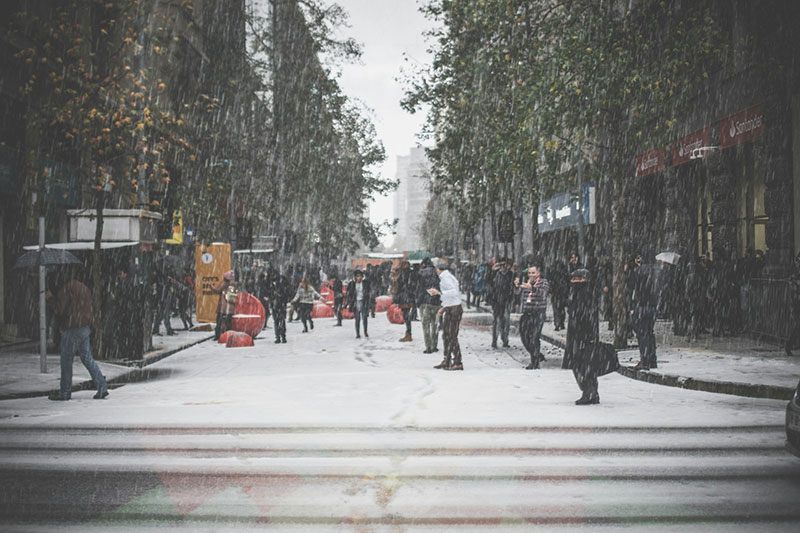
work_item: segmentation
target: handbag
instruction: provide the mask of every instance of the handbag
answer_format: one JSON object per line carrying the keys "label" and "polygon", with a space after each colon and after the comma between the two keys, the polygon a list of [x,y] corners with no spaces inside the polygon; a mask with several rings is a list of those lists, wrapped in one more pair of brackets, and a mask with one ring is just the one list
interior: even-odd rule
{"label": "handbag", "polygon": [[616,371],[620,366],[616,350],[612,344],[601,342],[595,342],[590,360],[589,365],[595,375],[599,377]]}

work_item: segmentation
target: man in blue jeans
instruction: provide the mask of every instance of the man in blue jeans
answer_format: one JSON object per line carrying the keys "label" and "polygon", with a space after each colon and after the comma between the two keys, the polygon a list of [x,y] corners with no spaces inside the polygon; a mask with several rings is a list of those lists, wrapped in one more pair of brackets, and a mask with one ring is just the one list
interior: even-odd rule
{"label": "man in blue jeans", "polygon": [[56,299],[56,312],[63,329],[60,345],[60,361],[61,367],[60,390],[49,395],[50,400],[63,401],[71,399],[73,364],[76,353],[89,372],[97,388],[94,399],[104,399],[109,395],[106,380],[92,356],[91,351],[90,338],[93,315],[91,292],[85,284],[73,279],[64,284]]}

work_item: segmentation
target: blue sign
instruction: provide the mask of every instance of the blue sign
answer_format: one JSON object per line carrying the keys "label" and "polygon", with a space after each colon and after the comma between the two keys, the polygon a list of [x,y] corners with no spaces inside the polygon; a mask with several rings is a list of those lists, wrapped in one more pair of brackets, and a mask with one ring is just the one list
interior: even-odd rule
{"label": "blue sign", "polygon": [[580,214],[582,210],[584,224],[595,224],[595,187],[593,182],[589,182],[583,185],[583,206],[579,205],[579,197],[576,191],[557,194],[545,201],[540,203],[538,210],[537,225],[540,233],[577,226],[580,220]]}

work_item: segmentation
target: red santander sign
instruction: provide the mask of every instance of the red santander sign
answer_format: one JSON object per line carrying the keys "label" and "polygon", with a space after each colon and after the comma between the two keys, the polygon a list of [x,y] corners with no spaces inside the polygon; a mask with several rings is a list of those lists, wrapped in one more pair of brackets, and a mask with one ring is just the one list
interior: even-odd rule
{"label": "red santander sign", "polygon": [[764,133],[765,126],[762,105],[757,105],[724,118],[720,122],[720,144],[721,148],[728,148],[759,137]]}
{"label": "red santander sign", "polygon": [[636,157],[636,164],[635,177],[640,178],[657,172],[665,168],[664,150],[654,149],[638,155]]}
{"label": "red santander sign", "polygon": [[698,148],[710,146],[710,136],[711,128],[707,126],[703,128],[683,137],[678,140],[676,145],[672,149],[672,166],[676,166],[690,161],[692,157],[692,152]]}

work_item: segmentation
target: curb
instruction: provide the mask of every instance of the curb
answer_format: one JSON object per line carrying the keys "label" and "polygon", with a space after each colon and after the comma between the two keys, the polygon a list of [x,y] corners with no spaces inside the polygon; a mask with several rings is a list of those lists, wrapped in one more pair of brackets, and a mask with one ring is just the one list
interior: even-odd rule
{"label": "curb", "polygon": [[[102,363],[113,364],[120,366],[127,366],[132,369],[113,378],[107,380],[108,385],[121,384],[146,380],[153,372],[143,368],[183,350],[213,338],[213,334],[206,337],[172,348],[161,351],[149,352],[143,359],[125,362],[108,360],[101,361]],[[6,394],[0,395],[0,401],[6,400],[30,398],[46,396],[55,389],[42,390]],[[74,384],[71,390],[75,392],[87,390],[94,390],[93,382],[90,379],[85,381]]]}

